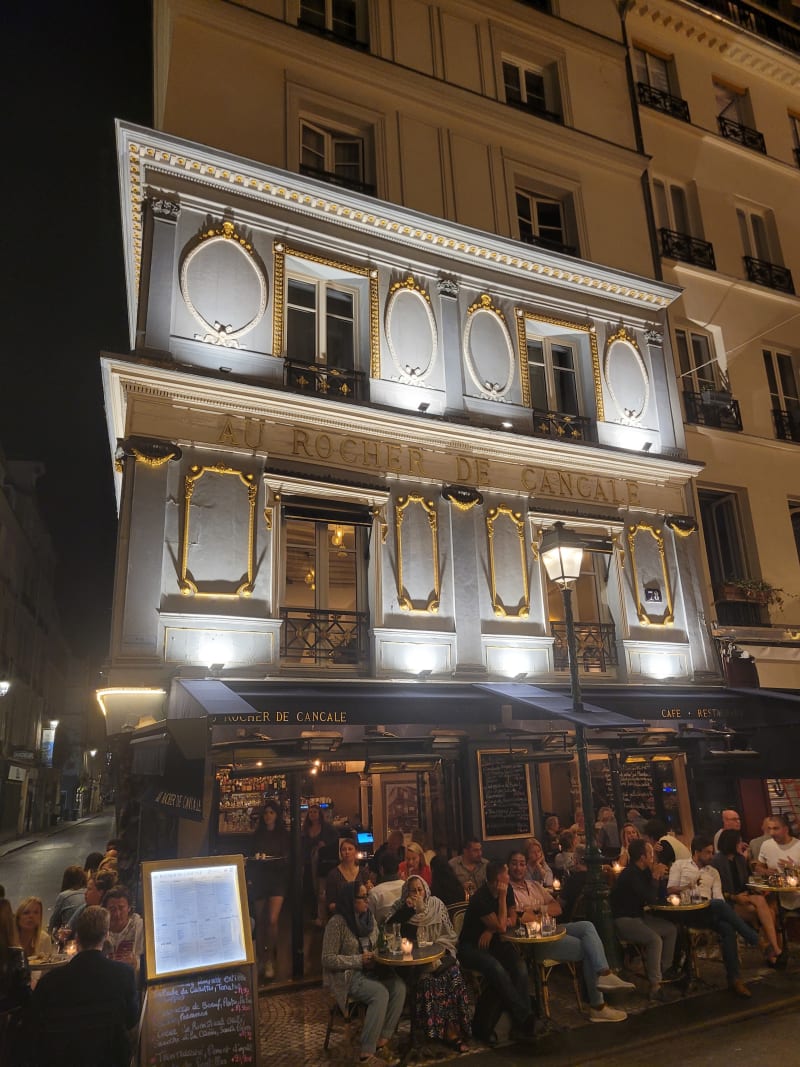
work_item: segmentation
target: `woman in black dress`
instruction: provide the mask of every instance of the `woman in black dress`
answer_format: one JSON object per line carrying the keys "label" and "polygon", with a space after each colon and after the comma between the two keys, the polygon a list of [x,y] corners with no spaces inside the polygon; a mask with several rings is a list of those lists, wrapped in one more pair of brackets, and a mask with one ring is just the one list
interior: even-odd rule
{"label": "woman in black dress", "polygon": [[290,838],[283,821],[280,802],[269,798],[265,803],[260,822],[252,838],[251,849],[253,875],[251,879],[255,908],[256,955],[260,975],[268,979],[274,978],[277,952],[278,923],[283,902],[286,895]]}

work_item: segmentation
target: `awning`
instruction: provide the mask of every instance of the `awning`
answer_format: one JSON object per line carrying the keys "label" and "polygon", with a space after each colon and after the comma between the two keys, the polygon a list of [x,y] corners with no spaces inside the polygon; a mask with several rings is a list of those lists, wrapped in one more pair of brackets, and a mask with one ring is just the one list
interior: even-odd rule
{"label": "awning", "polygon": [[142,802],[180,817],[199,821],[204,817],[202,808],[206,749],[207,723],[205,719],[163,721],[158,728],[130,739],[133,750],[132,773],[153,777],[153,781],[149,783],[142,798]]}
{"label": "awning", "polygon": [[548,717],[560,718],[592,728],[612,728],[641,727],[641,722],[592,703],[582,702],[583,712],[576,712],[571,697],[559,692],[546,690],[536,686],[524,683],[509,683],[505,684],[478,684],[477,688],[501,697],[513,704],[522,704],[542,712]]}
{"label": "awning", "polygon": [[735,729],[748,727],[789,725],[800,724],[800,692],[772,690],[758,688],[731,688],[720,686],[680,686],[652,688],[588,687],[583,691],[591,698],[600,698],[605,707],[621,714],[650,721],[662,719],[662,726],[694,721],[698,725],[714,726],[716,722]]}

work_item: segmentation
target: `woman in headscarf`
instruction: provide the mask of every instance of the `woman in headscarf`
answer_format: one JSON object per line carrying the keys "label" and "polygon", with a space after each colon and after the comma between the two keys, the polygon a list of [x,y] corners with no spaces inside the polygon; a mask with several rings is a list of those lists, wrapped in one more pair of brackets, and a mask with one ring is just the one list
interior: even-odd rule
{"label": "woman in headscarf", "polygon": [[[378,935],[377,925],[367,903],[367,888],[359,881],[351,881],[341,886],[336,903],[336,911],[325,929],[321,958],[324,984],[330,989],[342,1013],[346,1013],[348,1000],[366,1004],[367,1008],[360,1041],[361,1046],[359,1062],[370,1067],[384,1067],[398,1064],[400,1060],[388,1051],[389,1040],[396,1029],[405,1000],[405,984],[394,971],[379,978],[375,972],[374,950]],[[376,1050],[380,1050],[381,1056],[376,1056]]]}
{"label": "woman in headscarf", "polygon": [[457,937],[445,905],[439,898],[432,896],[425,880],[418,875],[411,875],[404,884],[399,901],[387,919],[387,923],[399,923],[403,937],[416,942],[420,940],[431,942],[444,949],[444,955],[433,970],[422,974],[417,983],[413,1017],[419,1030],[428,1038],[439,1040],[459,1052],[466,1052],[470,1047],[467,1042],[471,1032],[467,989],[457,961]]}

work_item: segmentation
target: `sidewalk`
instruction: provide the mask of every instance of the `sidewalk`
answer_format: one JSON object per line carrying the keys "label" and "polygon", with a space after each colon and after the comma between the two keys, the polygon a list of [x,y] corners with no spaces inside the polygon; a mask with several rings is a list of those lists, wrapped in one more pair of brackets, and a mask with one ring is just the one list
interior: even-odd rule
{"label": "sidewalk", "polygon": [[0,842],[0,858],[17,851],[30,845],[49,838],[97,818],[108,815],[109,811],[101,811],[73,821],[63,821],[54,827],[18,838],[14,838]]}
{"label": "sidewalk", "polygon": [[[758,951],[742,950],[742,976],[754,993],[750,1000],[742,1000],[727,990],[721,962],[711,959],[700,960],[701,976],[712,989],[685,997],[672,991],[669,1002],[652,1006],[645,998],[646,983],[636,968],[624,976],[636,981],[637,992],[609,995],[609,1002],[629,1012],[627,1021],[617,1024],[593,1025],[577,1011],[568,975],[557,968],[550,981],[553,1022],[561,1029],[543,1036],[533,1047],[502,1041],[494,1050],[475,1042],[472,1052],[459,1056],[437,1043],[413,1050],[408,1062],[420,1065],[464,1060],[468,1067],[520,1067],[534,1061],[543,1067],[575,1067],[611,1055],[616,1048],[649,1050],[642,1060],[650,1060],[653,1048],[667,1048],[678,1033],[682,1038],[695,1031],[800,1005],[800,955],[796,944],[788,969],[780,972],[761,966]],[[348,1041],[340,1020],[335,1027],[327,1054],[322,1050],[331,1001],[327,990],[318,987],[299,989],[262,990],[260,998],[260,1030],[262,1055],[271,1067],[305,1067],[328,1064],[332,1067],[350,1067],[356,1059],[358,1047]],[[408,1022],[404,1018],[398,1031],[404,1046],[408,1037]]]}

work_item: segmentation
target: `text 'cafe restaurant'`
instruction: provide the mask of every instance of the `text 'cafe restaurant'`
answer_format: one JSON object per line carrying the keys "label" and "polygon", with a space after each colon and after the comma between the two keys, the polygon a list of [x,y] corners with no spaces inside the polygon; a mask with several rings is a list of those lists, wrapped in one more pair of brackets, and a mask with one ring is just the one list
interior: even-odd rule
{"label": "text 'cafe restaurant'", "polygon": [[[130,733],[131,770],[144,784],[143,822],[157,813],[174,815],[171,844],[158,846],[183,856],[245,852],[266,795],[278,796],[297,848],[302,820],[309,798],[320,798],[331,822],[370,829],[377,845],[393,829],[422,829],[431,845],[445,842],[453,851],[466,833],[482,837],[485,855],[503,857],[512,841],[541,831],[543,813],[555,812],[567,826],[581,802],[573,744],[576,715],[568,691],[525,684],[401,683],[282,683],[181,679],[174,683],[167,720]],[[704,687],[653,688],[598,687],[585,689],[582,720],[589,742],[594,804],[610,804],[621,821],[627,808],[636,807],[644,817],[661,817],[687,840],[697,831],[717,829],[722,808],[735,807],[747,813],[745,832],[756,832],[768,808],[768,779],[797,777],[800,746],[800,695],[788,692]]]}

